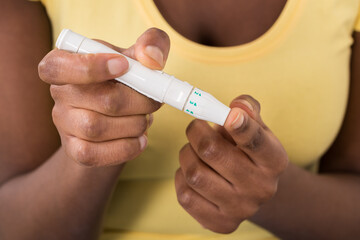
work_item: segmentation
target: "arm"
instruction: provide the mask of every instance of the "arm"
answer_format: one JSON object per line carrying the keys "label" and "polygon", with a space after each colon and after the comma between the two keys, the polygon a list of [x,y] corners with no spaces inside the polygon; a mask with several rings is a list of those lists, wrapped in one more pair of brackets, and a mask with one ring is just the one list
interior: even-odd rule
{"label": "arm", "polygon": [[[0,71],[1,116],[0,121],[1,135],[0,146],[1,150],[0,166],[0,239],[71,239],[71,237],[89,239],[99,231],[99,219],[116,177],[119,171],[119,167],[103,170],[87,169],[71,163],[61,148],[54,156],[53,154],[60,145],[60,139],[51,118],[51,110],[53,105],[48,86],[39,79],[37,71],[37,66],[41,59],[51,48],[51,33],[49,21],[41,4],[20,0],[2,0],[0,9],[1,25],[1,56]],[[96,185],[89,188],[84,186],[94,185],[96,179]],[[51,237],[46,237],[47,234],[55,234]],[[85,233],[82,237],[75,235]],[[80,208],[81,203],[85,208]]]}
{"label": "arm", "polygon": [[[52,84],[51,91],[55,101],[53,113],[56,129],[51,119],[51,109],[53,105],[48,85],[40,81],[37,71],[40,60],[51,48],[51,34],[49,21],[41,4],[20,0],[2,0],[0,11],[1,24],[0,41],[0,69],[0,132],[0,239],[8,240],[27,239],[96,239],[101,229],[101,219],[105,207],[124,162],[133,158],[141,152],[146,144],[141,145],[139,140],[148,126],[146,115],[161,107],[155,103],[121,84],[116,84],[108,80],[120,75],[126,68],[126,62],[122,64],[123,68],[113,69],[117,74],[112,74],[104,63],[115,57],[113,55],[99,54],[86,57],[55,50],[50,53],[42,61],[39,68],[40,74],[45,81]],[[123,52],[149,66],[160,70],[163,66],[164,60],[160,64],[152,59],[159,59],[158,55],[152,58],[151,52],[144,53],[145,46],[159,44],[165,61],[169,48],[168,39],[162,32],[152,29],[144,34],[133,47]],[[130,115],[139,114],[131,127],[126,126],[125,131],[121,132],[128,117],[122,117],[125,113]],[[129,103],[138,104],[142,106],[134,111]],[[103,127],[105,121],[109,121],[107,131]],[[99,112],[111,112],[111,117]],[[62,145],[59,149],[60,140],[57,127],[60,134]],[[116,103],[120,101],[124,104],[119,107]],[[113,165],[108,167],[96,167],[94,166]],[[106,141],[110,136],[113,141]],[[119,99],[125,95],[129,98]],[[101,144],[105,141],[110,144]]]}
{"label": "arm", "polygon": [[39,166],[43,161],[51,156],[60,145],[60,140],[51,119],[51,111],[53,102],[50,96],[48,85],[39,80],[37,66],[41,59],[51,48],[51,31],[49,21],[43,8],[40,3],[33,3],[23,0],[1,0],[0,17],[0,97],[0,131],[1,135],[0,144],[0,166],[0,184],[18,174],[29,172]]}
{"label": "arm", "polygon": [[[351,90],[348,109],[342,130],[329,152],[321,159],[320,174],[312,174],[292,164],[287,167],[283,167],[286,161],[280,145],[260,118],[260,106],[254,99],[244,96],[235,99],[231,105],[232,109],[224,127],[216,131],[203,122],[196,120],[188,127],[187,134],[189,142],[180,152],[180,169],[176,172],[175,182],[179,202],[185,209],[206,228],[216,232],[227,233],[234,231],[243,220],[248,219],[270,231],[282,239],[358,239],[360,235],[359,225],[360,221],[360,152],[359,148],[360,136],[360,109],[358,105],[360,101],[360,33],[356,33],[352,56],[351,79]],[[235,117],[239,111],[245,119]]]}
{"label": "arm", "polygon": [[360,237],[359,225],[360,221],[360,152],[359,148],[360,134],[360,66],[360,33],[354,33],[355,42],[353,49],[351,63],[351,79],[349,101],[347,111],[342,128],[336,140],[325,156],[321,159],[320,174],[312,174],[292,165],[288,168],[280,179],[278,192],[275,197],[258,212],[251,220],[285,239],[356,239]]}

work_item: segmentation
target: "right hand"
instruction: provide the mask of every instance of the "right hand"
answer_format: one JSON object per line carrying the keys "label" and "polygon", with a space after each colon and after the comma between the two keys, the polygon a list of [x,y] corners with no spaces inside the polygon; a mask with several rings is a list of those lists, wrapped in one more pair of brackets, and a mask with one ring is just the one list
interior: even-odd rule
{"label": "right hand", "polygon": [[[128,68],[128,62],[123,56],[115,54],[75,54],[61,50],[55,49],[46,55],[39,65],[39,74],[41,79],[47,83],[51,84],[50,91],[55,103],[53,110],[53,119],[61,138],[63,148],[71,159],[85,166],[103,166],[121,164],[133,159],[143,151],[147,144],[146,132],[152,121],[152,113],[160,108],[161,104],[149,98],[118,82],[109,81],[124,74]],[[162,69],[166,61],[170,45],[168,35],[160,30],[153,28],[148,30],[140,36],[134,45],[127,49],[118,48],[102,41],[106,45],[121,53],[137,60],[147,67],[154,69]]]}

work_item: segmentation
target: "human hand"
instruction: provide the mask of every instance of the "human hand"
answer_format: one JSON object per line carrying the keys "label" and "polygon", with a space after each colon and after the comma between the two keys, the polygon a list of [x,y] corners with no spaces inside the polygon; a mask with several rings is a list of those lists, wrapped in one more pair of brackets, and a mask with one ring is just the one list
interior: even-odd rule
{"label": "human hand", "polygon": [[[55,103],[53,110],[53,120],[59,132],[63,148],[69,157],[82,165],[89,166],[103,166],[120,164],[135,158],[144,150],[147,144],[146,132],[152,121],[152,113],[160,108],[161,104],[116,81],[109,81],[127,72],[128,63],[124,56],[116,54],[76,54],[56,49],[46,55],[39,65],[39,74],[42,80],[51,84],[50,91]],[[133,46],[127,49],[122,49],[101,41],[113,49],[139,61],[144,65],[153,69],[162,69],[165,64],[170,46],[170,42],[167,34],[160,30],[153,28],[141,35]]]}
{"label": "human hand", "polygon": [[232,109],[223,128],[214,129],[205,122],[200,120],[194,120],[188,127],[186,132],[189,143],[182,148],[179,155],[180,167],[176,172],[175,183],[178,200],[182,207],[204,227],[215,232],[224,233],[233,232],[241,222],[255,214],[261,205],[270,200],[276,192],[279,175],[286,169],[288,162],[287,154],[279,141],[261,120],[259,103],[250,96],[241,96],[232,101],[230,106]]}

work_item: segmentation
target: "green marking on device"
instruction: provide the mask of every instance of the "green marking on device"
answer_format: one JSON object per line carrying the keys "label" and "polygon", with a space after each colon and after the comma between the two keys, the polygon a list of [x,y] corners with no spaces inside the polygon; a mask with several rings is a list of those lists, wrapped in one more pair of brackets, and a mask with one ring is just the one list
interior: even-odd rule
{"label": "green marking on device", "polygon": [[197,106],[197,103],[196,102],[190,101],[190,105],[191,104],[195,106]]}
{"label": "green marking on device", "polygon": [[189,109],[186,109],[185,111],[191,114],[194,114],[192,110],[191,112]]}
{"label": "green marking on device", "polygon": [[201,93],[200,93],[196,91],[194,91],[194,95],[195,94],[199,96],[201,96]]}

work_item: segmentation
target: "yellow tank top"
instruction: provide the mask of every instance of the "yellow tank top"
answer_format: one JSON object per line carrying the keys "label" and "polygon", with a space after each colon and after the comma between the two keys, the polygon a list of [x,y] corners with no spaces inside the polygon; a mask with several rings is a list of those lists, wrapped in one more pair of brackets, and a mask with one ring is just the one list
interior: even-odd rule
{"label": "yellow tank top", "polygon": [[[129,47],[149,27],[159,27],[169,34],[171,41],[171,49],[165,71],[210,93],[226,104],[238,95],[249,94],[259,100],[262,105],[262,118],[282,142],[292,162],[302,167],[307,167],[316,163],[331,144],[339,130],[345,112],[349,83],[349,61],[351,52],[352,36],[354,29],[360,30],[360,23],[357,19],[360,0],[289,0],[280,16],[271,29],[254,41],[243,45],[232,47],[211,47],[198,44],[183,37],[168,25],[151,0],[43,0],[53,27],[54,41],[62,28],[68,28],[90,37],[103,39],[121,47]],[[273,239],[271,234],[249,222],[242,223],[238,230],[232,234],[224,236],[205,230],[177,204],[173,180],[175,171],[178,167],[178,151],[186,143],[185,128],[192,118],[168,106],[155,113],[155,121],[149,132],[149,147],[139,158],[128,163],[120,178],[104,220],[105,231],[101,238],[108,240],[210,239],[244,239],[248,240]]]}

